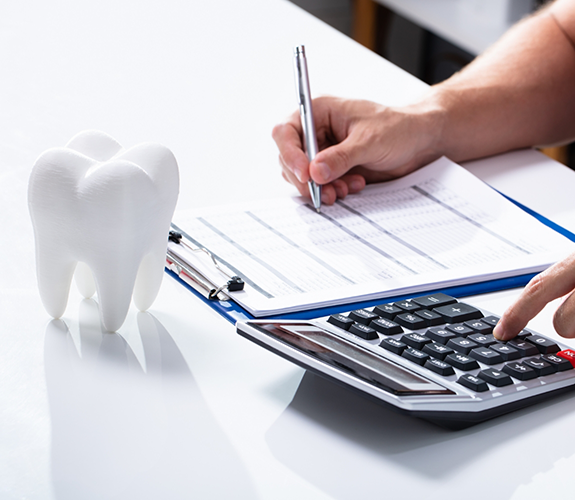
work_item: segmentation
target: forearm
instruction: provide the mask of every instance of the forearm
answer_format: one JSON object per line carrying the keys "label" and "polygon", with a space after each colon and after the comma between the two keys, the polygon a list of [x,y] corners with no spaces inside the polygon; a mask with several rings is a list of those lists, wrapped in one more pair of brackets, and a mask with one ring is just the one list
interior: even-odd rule
{"label": "forearm", "polygon": [[565,142],[575,137],[575,49],[571,40],[571,19],[575,20],[575,13],[570,17],[575,2],[562,0],[538,14],[520,23],[508,33],[494,46],[462,71],[443,83],[432,87],[424,102],[414,106],[434,110],[438,150],[456,161],[461,161],[524,147]]}

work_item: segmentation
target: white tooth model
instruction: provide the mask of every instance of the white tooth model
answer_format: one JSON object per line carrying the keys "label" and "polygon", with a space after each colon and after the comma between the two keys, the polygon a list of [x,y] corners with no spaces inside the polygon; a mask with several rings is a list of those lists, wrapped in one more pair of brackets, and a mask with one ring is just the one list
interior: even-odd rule
{"label": "white tooth model", "polygon": [[179,190],[179,177],[176,159],[166,147],[153,143],[141,144],[125,150],[111,137],[101,132],[87,131],[77,135],[64,147],[47,150],[36,161],[29,181],[28,200],[35,236],[38,285],[42,302],[48,313],[55,318],[62,317],[66,308],[71,280],[75,270],[77,285],[82,295],[89,299],[97,290],[102,322],[107,331],[117,331],[125,320],[133,293],[135,306],[142,311],[148,309],[156,298],[164,272],[168,232]]}

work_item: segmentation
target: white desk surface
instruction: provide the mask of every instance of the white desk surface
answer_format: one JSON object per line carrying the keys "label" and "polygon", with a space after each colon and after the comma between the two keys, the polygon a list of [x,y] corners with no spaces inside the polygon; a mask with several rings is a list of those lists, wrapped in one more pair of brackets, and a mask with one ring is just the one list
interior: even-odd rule
{"label": "white desk surface", "polygon": [[[26,200],[27,180],[36,156],[49,147],[64,145],[76,132],[91,128],[105,130],[127,146],[144,141],[159,141],[171,148],[180,162],[182,186],[179,208],[216,204],[239,197],[264,198],[295,193],[280,177],[270,128],[295,108],[291,47],[303,42],[308,48],[313,94],[329,93],[399,104],[411,101],[426,90],[423,84],[282,0],[145,1],[113,0],[24,0],[0,6],[0,232],[4,235],[0,255],[0,499],[314,498],[453,498],[482,499],[550,497],[563,489],[575,466],[575,456],[568,444],[575,422],[575,398],[567,396],[460,432],[449,432],[422,421],[401,416],[309,374],[236,335],[232,326],[166,276],[157,300],[147,314],[130,311],[127,322],[117,334],[101,333],[95,301],[82,301],[74,288],[63,321],[51,321],[40,304],[35,281],[33,241]],[[476,162],[469,169],[534,208],[575,230],[573,199],[575,174],[530,150]],[[481,304],[500,314],[518,292],[512,291],[480,297]],[[532,325],[550,335],[550,307]]]}

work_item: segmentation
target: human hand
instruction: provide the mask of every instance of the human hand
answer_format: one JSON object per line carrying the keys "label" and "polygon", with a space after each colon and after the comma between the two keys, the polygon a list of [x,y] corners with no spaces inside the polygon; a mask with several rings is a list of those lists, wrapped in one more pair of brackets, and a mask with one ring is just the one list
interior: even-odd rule
{"label": "human hand", "polygon": [[515,303],[510,306],[504,313],[493,332],[494,336],[500,340],[508,340],[514,337],[526,326],[528,322],[540,312],[547,303],[557,298],[565,296],[565,298],[554,314],[553,323],[556,332],[563,337],[570,338],[575,337],[575,253],[574,253],[536,276],[528,283]]}
{"label": "human hand", "polygon": [[337,198],[345,198],[347,194],[361,191],[367,183],[383,181],[402,176],[428,163],[441,156],[436,137],[440,128],[439,113],[421,104],[403,108],[390,108],[368,101],[353,100],[330,97],[321,97],[313,100],[313,109],[318,141],[319,152],[314,160],[310,163],[304,149],[303,133],[299,113],[294,112],[286,122],[274,127],[272,135],[279,149],[282,172],[285,179],[295,185],[302,195],[309,197],[307,182],[310,178],[322,186],[322,204],[333,204]]}

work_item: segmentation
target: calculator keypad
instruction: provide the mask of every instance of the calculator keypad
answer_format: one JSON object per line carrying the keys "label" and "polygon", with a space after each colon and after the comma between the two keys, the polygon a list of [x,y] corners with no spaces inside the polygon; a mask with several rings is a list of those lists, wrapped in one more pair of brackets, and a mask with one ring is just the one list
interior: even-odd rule
{"label": "calculator keypad", "polygon": [[555,342],[543,336],[524,330],[516,338],[503,343],[493,337],[492,332],[499,319],[496,315],[484,316],[480,310],[442,293],[437,293],[421,297],[377,306],[371,309],[363,309],[344,314],[336,314],[328,317],[327,322],[359,338],[399,356],[476,392],[484,392],[572,369],[575,365],[575,351],[567,349],[562,351]]}

